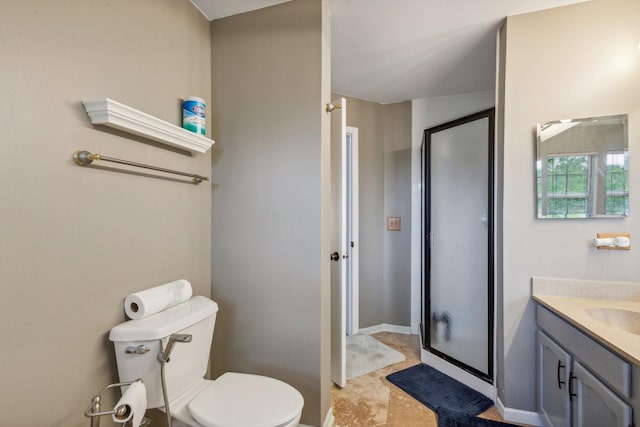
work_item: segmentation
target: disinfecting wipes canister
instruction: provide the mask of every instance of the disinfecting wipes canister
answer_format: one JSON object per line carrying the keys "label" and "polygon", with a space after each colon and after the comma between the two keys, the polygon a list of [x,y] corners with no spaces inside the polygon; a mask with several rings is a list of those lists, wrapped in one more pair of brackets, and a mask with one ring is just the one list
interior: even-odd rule
{"label": "disinfecting wipes canister", "polygon": [[205,136],[206,126],[205,124],[206,120],[206,104],[203,98],[196,97],[186,97],[183,103],[183,128],[200,134]]}

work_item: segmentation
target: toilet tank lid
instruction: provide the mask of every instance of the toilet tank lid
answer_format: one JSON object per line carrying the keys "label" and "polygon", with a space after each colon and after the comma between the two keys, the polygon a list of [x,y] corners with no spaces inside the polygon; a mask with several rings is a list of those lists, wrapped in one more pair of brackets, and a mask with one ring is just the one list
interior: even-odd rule
{"label": "toilet tank lid", "polygon": [[187,301],[155,314],[143,319],[137,320],[130,320],[118,325],[111,329],[109,336],[110,341],[121,342],[151,340],[161,339],[179,331],[217,313],[218,309],[217,303],[203,296],[195,296]]}

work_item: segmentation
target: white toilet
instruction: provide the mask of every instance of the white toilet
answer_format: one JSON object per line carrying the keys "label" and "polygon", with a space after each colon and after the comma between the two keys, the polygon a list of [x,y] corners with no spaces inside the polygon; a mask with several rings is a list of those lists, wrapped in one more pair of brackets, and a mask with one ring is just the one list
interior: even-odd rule
{"label": "white toilet", "polygon": [[293,387],[281,381],[264,376],[236,373],[225,373],[215,380],[203,379],[207,369],[218,305],[204,296],[196,296],[185,302],[141,320],[130,320],[115,327],[110,331],[109,339],[114,342],[120,382],[124,382],[142,378],[147,390],[147,408],[164,408],[164,403],[159,356],[163,348],[169,360],[165,364],[165,381],[173,426],[238,427],[298,427],[304,402],[301,394]]}

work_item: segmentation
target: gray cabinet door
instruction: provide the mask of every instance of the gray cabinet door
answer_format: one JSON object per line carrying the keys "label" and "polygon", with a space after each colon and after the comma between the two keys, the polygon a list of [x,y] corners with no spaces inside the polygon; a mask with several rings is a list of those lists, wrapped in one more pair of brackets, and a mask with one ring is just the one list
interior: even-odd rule
{"label": "gray cabinet door", "polygon": [[571,417],[571,404],[568,392],[569,371],[571,366],[571,356],[543,333],[538,330],[538,352],[537,356],[538,368],[538,411],[541,415],[547,427],[570,427]]}
{"label": "gray cabinet door", "polygon": [[571,379],[573,388],[575,394],[573,398],[574,424],[577,427],[630,427],[632,418],[632,408],[626,403],[618,397],[607,387],[586,370],[579,362],[574,362],[573,371],[574,378]]}

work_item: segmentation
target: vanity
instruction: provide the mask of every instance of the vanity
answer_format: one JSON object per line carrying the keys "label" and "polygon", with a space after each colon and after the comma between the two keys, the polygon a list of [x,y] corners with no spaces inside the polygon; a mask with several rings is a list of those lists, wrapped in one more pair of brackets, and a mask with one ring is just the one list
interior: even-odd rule
{"label": "vanity", "polygon": [[615,283],[595,281],[541,278],[532,278],[532,297],[536,302],[537,334],[537,410],[546,427],[630,427],[640,423],[640,284],[620,282]]}

